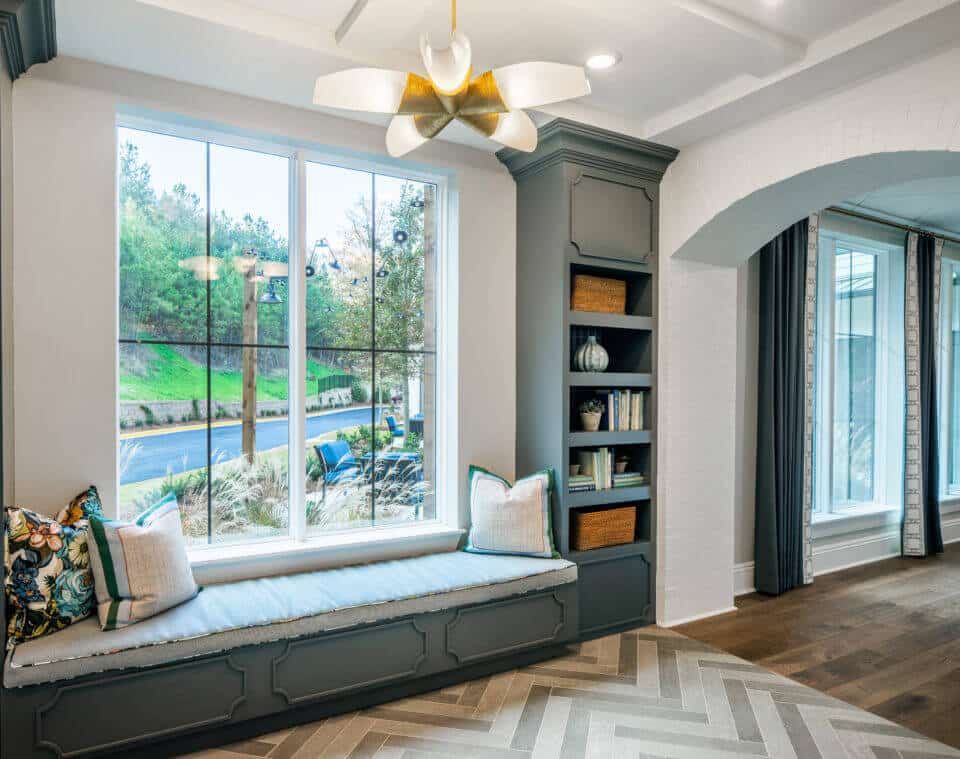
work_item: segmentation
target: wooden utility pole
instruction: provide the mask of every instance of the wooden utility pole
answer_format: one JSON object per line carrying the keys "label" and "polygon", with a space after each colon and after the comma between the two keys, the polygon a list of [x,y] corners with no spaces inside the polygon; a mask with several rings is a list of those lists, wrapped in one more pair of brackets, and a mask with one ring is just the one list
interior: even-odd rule
{"label": "wooden utility pole", "polygon": [[244,254],[250,259],[244,269],[244,282],[242,354],[242,451],[244,459],[247,463],[253,463],[256,454],[257,350],[256,345],[258,338],[257,262],[258,252],[253,249],[247,249]]}

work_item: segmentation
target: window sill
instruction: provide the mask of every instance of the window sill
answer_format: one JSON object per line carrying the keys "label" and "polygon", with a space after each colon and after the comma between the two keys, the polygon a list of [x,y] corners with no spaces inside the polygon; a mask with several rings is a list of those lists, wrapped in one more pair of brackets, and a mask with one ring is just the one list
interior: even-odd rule
{"label": "window sill", "polygon": [[960,512],[960,493],[955,490],[951,490],[947,495],[943,496],[940,500],[941,514],[950,514]]}
{"label": "window sill", "polygon": [[830,537],[855,532],[888,527],[899,522],[900,510],[899,506],[893,506],[882,504],[871,504],[846,509],[841,512],[813,515],[812,526],[814,539]]}
{"label": "window sill", "polygon": [[404,558],[423,554],[456,550],[464,531],[436,521],[418,524],[347,531],[312,537],[304,541],[281,539],[242,544],[190,548],[188,554],[196,581],[202,584],[212,584],[338,567],[353,564]]}

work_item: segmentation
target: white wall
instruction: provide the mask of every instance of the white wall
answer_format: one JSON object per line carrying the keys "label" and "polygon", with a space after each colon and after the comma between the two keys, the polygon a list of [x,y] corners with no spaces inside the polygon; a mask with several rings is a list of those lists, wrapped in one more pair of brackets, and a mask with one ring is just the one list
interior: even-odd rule
{"label": "white wall", "polygon": [[[853,87],[824,93],[824,98],[786,109],[781,114],[686,147],[669,169],[662,187],[661,250],[666,257],[679,251],[682,256],[715,263],[740,264],[783,228],[812,212],[876,188],[919,177],[960,174],[960,100],[957,96],[957,73],[960,69],[960,48],[953,48],[901,69],[882,73]],[[953,162],[936,153],[922,161],[922,154],[931,151],[955,151]],[[886,159],[857,161],[877,154]],[[774,185],[781,185],[777,194],[767,190]],[[834,167],[834,171],[820,172],[821,167]],[[898,153],[904,160],[889,160]]]}
{"label": "white wall", "polygon": [[[756,272],[737,268],[779,231],[809,213],[871,189],[915,177],[960,175],[960,100],[956,96],[956,75],[960,68],[960,49],[952,49],[898,70],[886,72],[845,90],[826,93],[821,99],[796,106],[777,115],[685,148],[668,170],[661,185],[660,379],[658,514],[660,522],[658,553],[658,620],[665,625],[731,608],[736,565],[752,561],[756,388],[750,384],[756,375],[755,330],[756,294],[750,290]],[[716,264],[715,269],[692,261]]]}
{"label": "white wall", "polygon": [[4,504],[12,502],[13,490],[13,429],[14,409],[11,389],[13,377],[13,348],[12,329],[13,301],[9,293],[13,275],[13,194],[12,147],[13,129],[12,116],[12,83],[4,67],[0,72],[0,166],[2,170],[0,174],[0,285],[2,289],[2,312],[0,316],[0,350],[2,354],[2,407],[3,429],[2,441],[3,449],[3,481],[2,496]]}
{"label": "white wall", "polygon": [[737,423],[737,270],[677,259],[660,260],[660,277],[658,379],[659,407],[657,500],[658,506],[657,620],[662,624],[675,624],[688,619],[728,611],[733,605],[732,566],[733,553],[736,449],[733,438]]}
{"label": "white wall", "polygon": [[[118,106],[147,108],[262,136],[288,138],[300,143],[336,147],[379,158],[385,154],[383,128],[85,62],[61,58],[33,69],[13,87],[15,221],[12,283],[5,278],[4,299],[12,297],[14,333],[13,366],[12,401],[18,415],[12,431],[15,450],[13,478],[14,498],[25,506],[52,512],[88,483],[98,484],[108,506],[116,502],[117,271],[115,192],[116,160],[115,118]],[[437,141],[413,156],[418,163],[456,172],[459,195],[459,482],[465,482],[467,464],[478,463],[509,476],[513,476],[515,432],[515,184],[492,154]],[[466,501],[461,497],[460,514],[465,517]]]}

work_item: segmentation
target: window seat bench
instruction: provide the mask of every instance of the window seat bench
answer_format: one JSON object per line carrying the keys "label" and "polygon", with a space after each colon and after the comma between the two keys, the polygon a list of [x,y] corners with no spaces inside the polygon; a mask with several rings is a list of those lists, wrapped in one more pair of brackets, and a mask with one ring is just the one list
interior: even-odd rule
{"label": "window seat bench", "polygon": [[230,739],[255,732],[252,721],[273,716],[269,726],[293,723],[421,691],[517,664],[517,658],[543,658],[578,636],[576,566],[568,561],[452,552],[372,564],[209,586],[191,601],[131,627],[104,632],[93,617],[54,634],[18,645],[6,655],[2,691],[3,753],[15,756],[85,756],[109,750],[133,750],[140,757],[150,743],[172,750],[170,738],[217,727]]}

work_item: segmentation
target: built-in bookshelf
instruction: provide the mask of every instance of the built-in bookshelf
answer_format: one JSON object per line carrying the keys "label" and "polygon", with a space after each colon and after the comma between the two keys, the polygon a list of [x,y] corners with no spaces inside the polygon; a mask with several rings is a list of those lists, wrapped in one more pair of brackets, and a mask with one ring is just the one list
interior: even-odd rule
{"label": "built-in bookshelf", "polygon": [[[540,129],[539,147],[531,154],[507,149],[497,154],[516,177],[518,189],[517,302],[517,476],[549,466],[559,474],[553,513],[558,550],[579,565],[581,634],[586,638],[653,621],[656,553],[656,461],[657,221],[660,177],[677,153],[669,148],[559,119]],[[628,507],[637,510],[633,541],[583,551],[572,550],[571,527],[573,513]],[[624,314],[572,310],[571,299],[578,274],[623,281],[626,292]],[[609,364],[605,372],[578,372],[573,359],[578,348],[592,336],[608,352]],[[582,427],[578,407],[593,397],[605,406],[599,429],[590,432]]]}

